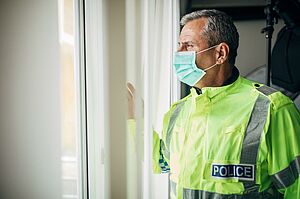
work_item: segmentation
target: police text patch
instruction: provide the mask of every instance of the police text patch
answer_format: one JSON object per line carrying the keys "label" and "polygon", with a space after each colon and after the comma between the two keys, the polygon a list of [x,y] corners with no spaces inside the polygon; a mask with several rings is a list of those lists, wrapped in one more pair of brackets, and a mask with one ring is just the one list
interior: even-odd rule
{"label": "police text patch", "polygon": [[255,176],[254,165],[244,164],[212,164],[212,171],[211,175],[212,177],[221,178],[237,178],[243,180],[253,181]]}

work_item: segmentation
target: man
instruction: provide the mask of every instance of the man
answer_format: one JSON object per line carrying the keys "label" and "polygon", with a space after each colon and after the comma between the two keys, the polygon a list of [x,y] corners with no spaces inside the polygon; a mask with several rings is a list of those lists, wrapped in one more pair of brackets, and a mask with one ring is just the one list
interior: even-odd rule
{"label": "man", "polygon": [[271,88],[245,79],[239,75],[238,69],[234,66],[237,53],[239,35],[230,17],[224,13],[216,10],[201,10],[186,15],[181,19],[182,30],[180,34],[178,51],[174,56],[174,68],[179,80],[193,87],[189,95],[171,106],[170,110],[165,114],[162,136],[162,140],[154,133],[153,155],[154,171],[158,173],[163,172],[170,172],[171,189],[170,194],[172,199],[228,198],[300,198],[300,185],[299,181],[300,165],[300,114],[291,100],[279,92]]}

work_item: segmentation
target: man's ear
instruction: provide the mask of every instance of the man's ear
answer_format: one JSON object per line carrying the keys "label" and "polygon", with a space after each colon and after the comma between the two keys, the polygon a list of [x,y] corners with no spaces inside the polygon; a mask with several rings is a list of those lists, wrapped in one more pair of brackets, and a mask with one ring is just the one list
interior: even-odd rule
{"label": "man's ear", "polygon": [[218,53],[216,55],[216,59],[218,64],[223,64],[227,59],[228,61],[229,51],[229,46],[225,43],[223,42],[219,44],[216,48],[216,49]]}

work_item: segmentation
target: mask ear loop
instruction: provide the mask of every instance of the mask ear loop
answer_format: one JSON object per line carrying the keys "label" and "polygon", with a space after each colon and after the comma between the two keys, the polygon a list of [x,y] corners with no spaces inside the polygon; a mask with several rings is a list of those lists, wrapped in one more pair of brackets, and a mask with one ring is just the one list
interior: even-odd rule
{"label": "mask ear loop", "polygon": [[[196,54],[204,52],[213,48],[217,47],[219,44],[212,46],[208,48],[198,52]],[[217,63],[205,69],[202,70],[205,71],[206,71],[216,66],[217,65],[219,65]]]}
{"label": "mask ear loop", "polygon": [[219,44],[212,46],[206,49],[196,52],[196,54],[204,52],[209,50],[218,46]]}
{"label": "mask ear loop", "polygon": [[205,69],[202,70],[205,71],[206,71],[218,65],[217,63]]}

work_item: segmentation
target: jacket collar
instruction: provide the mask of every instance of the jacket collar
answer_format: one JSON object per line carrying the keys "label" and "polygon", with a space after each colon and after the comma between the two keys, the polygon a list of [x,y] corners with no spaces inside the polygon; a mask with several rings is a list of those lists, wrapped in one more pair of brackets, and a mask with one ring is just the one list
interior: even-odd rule
{"label": "jacket collar", "polygon": [[234,66],[233,72],[231,76],[228,80],[224,82],[223,86],[217,87],[205,87],[200,90],[201,92],[199,95],[199,90],[198,90],[195,88],[191,88],[190,90],[192,98],[193,98],[197,100],[202,98],[203,97],[207,98],[209,102],[210,101],[214,101],[226,96],[230,90],[235,88],[239,85],[241,81],[241,77],[239,76],[239,72],[237,68],[235,67]]}

